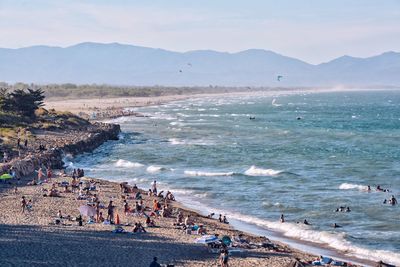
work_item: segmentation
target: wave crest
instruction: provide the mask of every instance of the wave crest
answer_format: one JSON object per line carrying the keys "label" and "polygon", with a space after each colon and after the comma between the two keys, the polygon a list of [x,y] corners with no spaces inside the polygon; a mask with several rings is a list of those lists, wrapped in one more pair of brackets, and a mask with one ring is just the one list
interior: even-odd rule
{"label": "wave crest", "polygon": [[253,165],[249,169],[244,172],[245,175],[254,176],[276,176],[282,173],[283,171],[280,170],[268,169],[257,168],[257,167]]}
{"label": "wave crest", "polygon": [[367,186],[355,184],[347,183],[342,183],[339,187],[339,189],[346,190],[357,189],[361,191],[365,191],[369,188]]}
{"label": "wave crest", "polygon": [[128,160],[119,159],[115,164],[116,167],[129,168],[138,168],[144,166],[143,164],[135,162],[127,161]]}
{"label": "wave crest", "polygon": [[150,165],[152,166],[147,167],[146,171],[150,173],[154,173],[166,170],[166,168],[160,166],[156,166]]}

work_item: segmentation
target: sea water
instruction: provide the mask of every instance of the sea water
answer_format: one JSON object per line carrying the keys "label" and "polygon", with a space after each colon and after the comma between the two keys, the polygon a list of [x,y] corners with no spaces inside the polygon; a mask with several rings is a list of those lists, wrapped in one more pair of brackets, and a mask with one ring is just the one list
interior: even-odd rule
{"label": "sea water", "polygon": [[[214,211],[248,224],[278,232],[288,237],[312,242],[338,250],[346,254],[372,260],[383,260],[400,265],[400,207],[382,203],[392,195],[400,200],[400,91],[362,91],[351,92],[276,94],[265,93],[234,96],[212,96],[174,102],[159,106],[145,107],[134,109],[149,117],[123,117],[113,121],[121,125],[122,132],[120,140],[105,144],[92,154],[79,156],[73,162],[74,166],[86,168],[88,176],[101,177],[117,181],[128,181],[144,188],[149,188],[152,181],[156,179],[161,190],[171,190],[177,198],[193,205],[205,213]],[[350,207],[351,212],[334,212],[339,206]],[[379,192],[374,189],[379,185],[390,192]],[[281,214],[285,215],[286,223],[278,222]],[[337,223],[341,228],[332,228],[332,223]],[[304,218],[312,225],[303,225]],[[366,191],[369,184],[373,191]]]}

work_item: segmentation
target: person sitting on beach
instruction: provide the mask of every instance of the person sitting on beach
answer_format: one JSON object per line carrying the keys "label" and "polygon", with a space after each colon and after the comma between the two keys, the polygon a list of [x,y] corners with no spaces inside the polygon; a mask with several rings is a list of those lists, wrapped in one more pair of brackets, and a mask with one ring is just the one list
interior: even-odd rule
{"label": "person sitting on beach", "polygon": [[24,213],[26,208],[27,204],[25,197],[26,196],[22,196],[21,201],[22,213]]}
{"label": "person sitting on beach", "polygon": [[146,218],[146,223],[145,221],[146,227],[156,227],[154,220],[152,220],[148,215]]}
{"label": "person sitting on beach", "polygon": [[65,185],[64,188],[64,193],[71,193],[71,190],[68,189],[68,185]]}
{"label": "person sitting on beach", "polygon": [[63,218],[61,210],[58,210],[57,217],[61,219]]}
{"label": "person sitting on beach", "polygon": [[137,200],[142,199],[142,196],[140,191],[138,191],[135,195],[135,199]]}
{"label": "person sitting on beach", "polygon": [[215,214],[216,213],[210,213],[210,214],[206,216],[211,219],[212,219]]}
{"label": "person sitting on beach", "polygon": [[99,212],[99,215],[97,219],[97,222],[100,223],[104,222],[105,220],[103,216],[102,212]]}
{"label": "person sitting on beach", "polygon": [[160,191],[157,196],[157,197],[162,198],[164,198],[163,193],[165,191]]}
{"label": "person sitting on beach", "polygon": [[52,188],[50,191],[49,196],[50,197],[61,197],[58,191],[57,190]]}
{"label": "person sitting on beach", "polygon": [[26,205],[26,208],[30,213],[33,209],[32,200],[30,199]]}
{"label": "person sitting on beach", "polygon": [[223,219],[223,221],[222,222],[226,224],[230,224],[229,223],[227,220],[226,216],[224,214]]}
{"label": "person sitting on beach", "polygon": [[150,198],[153,194],[151,189],[149,189],[148,194],[148,195]]}
{"label": "person sitting on beach", "polygon": [[233,239],[236,243],[237,242],[241,244],[248,244],[249,242],[248,240],[244,238],[242,233],[239,234],[234,236],[233,235]]}
{"label": "person sitting on beach", "polygon": [[175,201],[175,198],[173,194],[169,191],[167,191],[165,198],[168,200]]}
{"label": "person sitting on beach", "polygon": [[398,203],[396,198],[395,198],[393,194],[389,200],[389,203],[393,206],[397,204]]}
{"label": "person sitting on beach", "polygon": [[196,232],[197,235],[203,235],[207,234],[207,232],[204,226],[203,225],[199,225],[199,227]]}
{"label": "person sitting on beach", "polygon": [[190,215],[187,215],[185,219],[184,223],[186,227],[190,227],[194,225],[193,221],[192,220]]}
{"label": "person sitting on beach", "polygon": [[183,215],[181,211],[179,211],[176,219],[176,223],[178,226],[182,224],[183,222]]}
{"label": "person sitting on beach", "polygon": [[132,188],[132,189],[137,190],[138,188],[136,184],[134,184]]}
{"label": "person sitting on beach", "polygon": [[156,261],[158,260],[157,257],[154,257],[152,262],[151,262],[149,267],[161,267],[161,265]]}
{"label": "person sitting on beach", "polygon": [[222,214],[219,214],[219,222],[223,223],[222,222]]}
{"label": "person sitting on beach", "polygon": [[135,233],[146,233],[146,231],[141,223],[139,222],[140,223],[135,223],[135,225],[133,231]]}
{"label": "person sitting on beach", "polygon": [[141,214],[144,210],[143,206],[143,202],[141,200],[140,202],[136,201],[135,204],[135,209],[136,213]]}
{"label": "person sitting on beach", "polygon": [[155,199],[153,201],[153,211],[156,213],[158,213],[159,209],[160,211],[160,206],[159,202]]}

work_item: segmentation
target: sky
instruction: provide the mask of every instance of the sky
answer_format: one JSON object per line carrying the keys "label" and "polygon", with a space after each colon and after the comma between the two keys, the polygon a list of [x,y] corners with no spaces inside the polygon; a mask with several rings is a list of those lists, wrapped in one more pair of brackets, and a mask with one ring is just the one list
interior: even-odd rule
{"label": "sky", "polygon": [[17,48],[35,45],[68,46],[83,42],[122,43],[177,51],[204,50],[210,49],[219,51],[234,52],[253,48],[269,50],[288,56],[294,57],[315,64],[328,61],[344,55],[363,57],[373,56],[388,51],[400,51],[400,0],[196,0],[129,0],[0,0],[0,48]]}

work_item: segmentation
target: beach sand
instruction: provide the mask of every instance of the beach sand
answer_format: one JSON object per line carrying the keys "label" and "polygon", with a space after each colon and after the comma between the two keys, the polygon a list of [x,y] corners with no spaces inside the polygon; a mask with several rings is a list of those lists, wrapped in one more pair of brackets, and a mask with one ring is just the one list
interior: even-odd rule
{"label": "beach sand", "polygon": [[[0,188],[0,266],[149,266],[154,256],[158,257],[160,264],[173,264],[177,266],[218,266],[218,259],[219,255],[208,252],[206,245],[194,243],[199,236],[193,234],[189,235],[174,226],[175,218],[155,218],[156,228],[146,228],[147,233],[122,233],[118,234],[112,233],[114,226],[95,223],[81,226],[75,221],[62,220],[66,225],[49,225],[56,217],[59,209],[64,216],[69,215],[74,217],[79,215],[78,207],[85,204],[86,200],[77,200],[77,193],[61,193],[61,197],[57,198],[43,196],[42,188],[50,189],[52,184],[46,183],[42,185],[32,186],[24,185],[29,179],[23,178],[16,194],[13,186],[1,183]],[[277,244],[278,250],[269,250],[264,248],[244,249],[240,252],[232,254],[230,258],[230,266],[287,266],[295,257],[306,261],[316,257],[293,249],[283,244]],[[98,180],[97,190],[92,192],[97,194],[102,204],[107,205],[112,198],[122,224],[140,222],[144,224],[145,218],[131,215],[126,216],[123,211],[123,199],[119,184],[103,180]],[[189,210],[184,210],[179,202],[169,201],[174,210],[182,210],[185,215],[191,213],[196,224],[204,224],[209,234],[217,233],[220,237],[226,235],[231,236],[240,232],[214,219],[209,219]],[[20,203],[22,195],[33,202],[33,211],[22,213]],[[259,243],[261,238],[245,234],[245,238],[250,242]],[[52,178],[52,183],[67,181],[72,182],[70,178],[64,177]],[[151,207],[151,203],[154,197],[144,196],[145,205]],[[123,226],[125,230],[132,231],[133,226]],[[130,207],[134,206],[135,200],[128,200]],[[106,216],[108,210],[102,209],[103,215]],[[57,190],[64,191],[60,186]]]}

